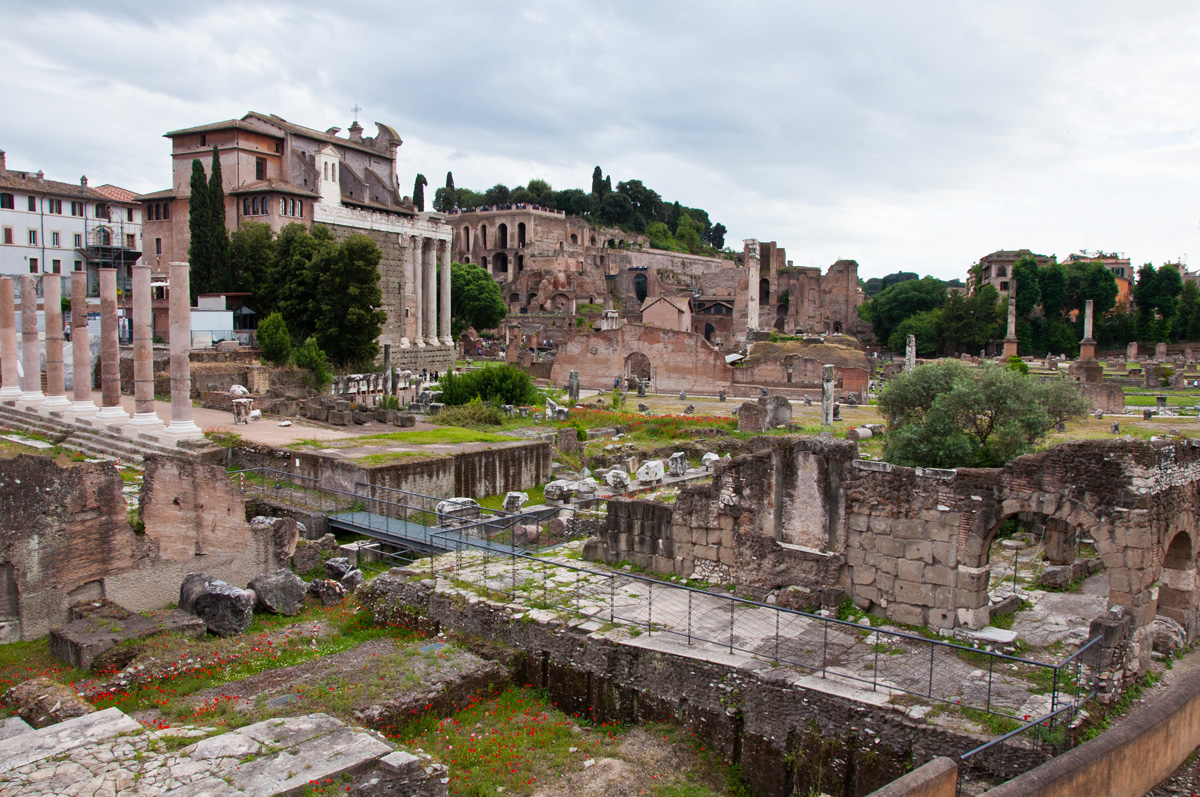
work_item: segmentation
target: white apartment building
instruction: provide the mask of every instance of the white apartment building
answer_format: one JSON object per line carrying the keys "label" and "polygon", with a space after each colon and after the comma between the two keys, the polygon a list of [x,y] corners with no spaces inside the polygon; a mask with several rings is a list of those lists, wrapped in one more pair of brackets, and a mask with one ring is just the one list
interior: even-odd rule
{"label": "white apartment building", "polygon": [[[14,276],[25,274],[63,274],[85,270],[89,271],[89,296],[98,294],[98,268],[116,267],[122,283],[128,279],[130,268],[141,255],[142,204],[134,201],[135,193],[110,185],[89,188],[86,176],[77,184],[46,180],[41,170],[34,173],[7,169],[5,152],[0,151],[0,274]],[[64,295],[69,295],[69,281],[64,281]]]}

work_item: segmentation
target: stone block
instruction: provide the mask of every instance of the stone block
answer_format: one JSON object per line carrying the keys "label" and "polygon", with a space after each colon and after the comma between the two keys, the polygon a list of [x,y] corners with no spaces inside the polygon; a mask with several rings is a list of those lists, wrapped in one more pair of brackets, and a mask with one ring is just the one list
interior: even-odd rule
{"label": "stone block", "polygon": [[877,536],[873,538],[873,545],[875,550],[879,555],[894,558],[902,558],[906,557],[908,544],[904,541],[888,537]]}
{"label": "stone block", "polygon": [[925,568],[924,577],[925,582],[943,586],[953,586],[954,582],[954,572],[948,567],[940,565],[932,565]]}
{"label": "stone block", "polygon": [[51,630],[49,640],[51,653],[61,661],[80,669],[113,670],[123,668],[141,652],[146,641],[161,635],[171,633],[190,638],[198,638],[206,633],[205,623],[194,615],[178,610],[153,611],[147,617],[131,612],[109,601],[103,601],[92,611],[85,611],[79,618],[64,626]]}
{"label": "stone block", "polygon": [[675,572],[675,564],[673,556],[669,558],[664,556],[657,555],[653,556],[652,571],[664,574],[671,574]]}
{"label": "stone block", "polygon": [[865,566],[854,566],[853,571],[852,582],[856,585],[870,585],[875,583],[876,576],[877,572],[875,568],[863,565]]}
{"label": "stone block", "polygon": [[350,421],[350,413],[334,410],[328,411],[328,421],[331,425],[344,426],[349,425]]}
{"label": "stone block", "polygon": [[239,589],[219,579],[200,573],[190,573],[181,584],[178,605],[181,610],[196,615],[204,621],[209,631],[220,636],[238,635],[244,632],[251,622],[254,597],[253,592]]}
{"label": "stone block", "polygon": [[920,561],[930,565],[933,562],[932,549],[932,543],[928,541],[913,541],[907,543],[905,547],[904,556],[907,560]]}
{"label": "stone block", "polygon": [[898,539],[912,540],[922,540],[927,539],[925,524],[918,520],[908,519],[897,519],[892,522],[892,536]]}
{"label": "stone block", "polygon": [[922,626],[926,625],[926,616],[925,609],[921,606],[917,606],[899,602],[893,602],[888,605],[886,612],[887,616],[894,621],[916,626]]}
{"label": "stone block", "polygon": [[943,542],[933,542],[931,545],[931,551],[934,563],[950,566],[955,566],[955,547],[953,543]]}
{"label": "stone block", "polygon": [[718,561],[719,557],[719,550],[716,546],[702,545],[697,545],[694,549],[694,556],[698,559],[712,561]]}
{"label": "stone block", "polygon": [[718,546],[722,544],[722,531],[719,529],[709,529],[707,535],[706,544]]}
{"label": "stone block", "polygon": [[734,532],[731,530],[722,530],[721,535],[720,544],[724,547],[732,549],[735,545]]}
{"label": "stone block", "polygon": [[75,689],[45,677],[38,677],[20,682],[3,694],[4,705],[14,711],[19,718],[35,729],[39,729],[96,712],[95,708],[76,693]]}
{"label": "stone block", "polygon": [[672,526],[672,536],[676,543],[691,543],[693,538],[691,529],[684,525],[680,524],[676,524]]}
{"label": "stone block", "polygon": [[882,593],[886,595],[891,593],[894,588],[895,582],[895,576],[882,571],[877,571],[875,584]]}
{"label": "stone block", "polygon": [[858,568],[867,564],[867,552],[860,548],[848,548],[846,552],[846,558],[847,562],[851,567]]}
{"label": "stone block", "polygon": [[736,553],[733,549],[723,547],[719,549],[719,560],[723,565],[732,566],[736,563]]}
{"label": "stone block", "polygon": [[652,569],[653,563],[652,557],[647,554],[632,551],[628,553],[628,557],[631,563],[638,567],[646,569]]}
{"label": "stone block", "polygon": [[858,532],[866,532],[868,529],[868,516],[858,513],[848,514],[847,521],[847,527],[849,531]]}
{"label": "stone block", "polygon": [[897,579],[893,591],[899,602],[916,606],[929,607],[937,605],[934,599],[933,588],[920,583]]}
{"label": "stone block", "polygon": [[923,575],[925,568],[923,562],[904,559],[898,561],[897,575],[899,579],[916,583],[921,583],[923,580]]}
{"label": "stone block", "polygon": [[703,546],[708,544],[708,529],[701,527],[696,527],[691,530],[691,541],[698,546]]}

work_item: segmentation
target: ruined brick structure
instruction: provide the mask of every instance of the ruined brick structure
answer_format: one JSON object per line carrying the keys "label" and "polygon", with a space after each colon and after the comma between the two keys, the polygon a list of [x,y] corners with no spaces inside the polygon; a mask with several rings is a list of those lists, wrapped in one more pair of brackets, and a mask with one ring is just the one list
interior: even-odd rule
{"label": "ruined brick structure", "polygon": [[751,239],[744,244],[744,260],[749,264],[737,292],[738,300],[734,308],[734,337],[744,340],[749,329],[804,335],[845,334],[861,338],[870,335],[870,325],[858,318],[857,307],[865,301],[865,295],[858,285],[858,263],[852,260],[837,260],[823,275],[818,267],[795,267],[786,258],[786,251],[774,242],[761,242]]}
{"label": "ruined brick structure", "polygon": [[[652,391],[667,393],[687,391],[712,395],[722,388],[737,396],[758,396],[762,386],[776,394],[795,398],[820,396],[821,370],[826,360],[794,355],[761,358],[744,367],[733,367],[726,363],[724,355],[701,336],[695,333],[638,324],[627,324],[617,329],[604,330],[570,338],[559,345],[550,376],[552,384],[565,385],[569,372],[577,370],[584,388],[611,389],[613,378],[650,380]],[[861,396],[867,385],[868,375],[866,358],[860,351],[840,349],[835,362],[836,386],[840,396],[853,392]]]}
{"label": "ruined brick structure", "polygon": [[760,438],[754,452],[717,465],[712,483],[684,488],[675,505],[650,510],[615,500],[600,550],[605,560],[629,559],[640,565],[686,576],[696,575],[761,591],[794,585],[815,589],[841,586],[859,605],[900,622],[937,628],[980,627],[989,623],[989,547],[1002,523],[1012,517],[1045,527],[1049,546],[1073,550],[1076,534],[1091,536],[1110,576],[1109,606],[1124,606],[1132,622],[1135,655],[1145,664],[1149,649],[1147,625],[1159,614],[1178,621],[1193,638],[1197,629],[1196,536],[1200,494],[1200,445],[1190,442],[1080,441],[1018,458],[1001,469],[916,470],[857,459],[855,443],[824,439]]}
{"label": "ruined brick structure", "polygon": [[68,607],[77,600],[105,597],[133,611],[160,609],[176,599],[185,574],[200,570],[240,586],[259,574],[286,565],[298,538],[294,523],[284,529],[252,527],[246,520],[243,498],[222,468],[182,458],[147,456],[140,512],[141,529],[132,528],[124,499],[122,476],[112,464],[81,464],[63,468],[47,457],[20,456],[6,461],[0,480],[0,513],[7,519],[0,530],[0,641],[37,638],[68,619]]}

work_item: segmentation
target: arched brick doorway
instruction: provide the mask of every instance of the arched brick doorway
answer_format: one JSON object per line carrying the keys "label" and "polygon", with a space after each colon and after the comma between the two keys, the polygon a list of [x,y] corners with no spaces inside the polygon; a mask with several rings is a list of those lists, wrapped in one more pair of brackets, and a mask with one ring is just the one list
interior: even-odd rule
{"label": "arched brick doorway", "polygon": [[648,380],[651,378],[651,364],[648,356],[641,352],[633,352],[625,358],[625,373],[626,377],[635,379]]}

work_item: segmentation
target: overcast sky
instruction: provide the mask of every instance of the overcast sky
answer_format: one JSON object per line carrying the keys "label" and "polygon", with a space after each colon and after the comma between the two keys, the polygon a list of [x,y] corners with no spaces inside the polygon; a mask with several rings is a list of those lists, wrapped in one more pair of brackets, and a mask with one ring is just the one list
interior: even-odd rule
{"label": "overcast sky", "polygon": [[556,188],[587,187],[597,163],[614,181],[639,178],[668,200],[703,208],[729,228],[727,243],[739,249],[743,237],[777,241],[797,265],[827,266],[839,257],[856,259],[865,278],[904,269],[951,279],[994,249],[1024,247],[1061,257],[1081,249],[1125,252],[1137,264],[1200,256],[1200,214],[1194,201],[1200,182],[1200,4],[1193,2],[797,2],[623,2],[556,0],[547,2],[161,3],[0,0],[3,108],[0,141],[10,168],[44,170],[50,179],[109,182],[141,192],[170,186],[167,131],[261,110],[316,129],[348,126],[356,102],[369,136],[377,119],[401,134],[401,191],[408,195],[416,172],[427,174],[431,193],[452,169],[457,185],[479,189],[543,178]]}

